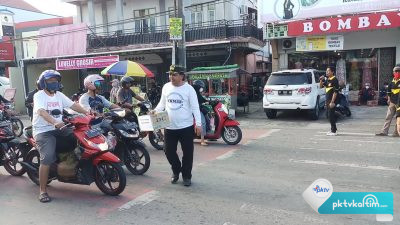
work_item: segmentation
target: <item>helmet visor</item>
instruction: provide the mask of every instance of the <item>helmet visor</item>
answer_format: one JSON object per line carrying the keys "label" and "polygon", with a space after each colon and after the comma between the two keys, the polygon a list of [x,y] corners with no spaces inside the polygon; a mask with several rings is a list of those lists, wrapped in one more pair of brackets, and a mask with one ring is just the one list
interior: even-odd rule
{"label": "helmet visor", "polygon": [[103,84],[103,82],[101,81],[96,81],[95,80],[94,85],[96,88],[97,89],[101,89]]}

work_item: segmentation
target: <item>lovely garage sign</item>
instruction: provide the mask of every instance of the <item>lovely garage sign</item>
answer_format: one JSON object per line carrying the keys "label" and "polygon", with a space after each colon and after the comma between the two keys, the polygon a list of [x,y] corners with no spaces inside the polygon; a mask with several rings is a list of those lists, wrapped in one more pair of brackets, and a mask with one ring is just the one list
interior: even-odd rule
{"label": "lovely garage sign", "polygon": [[73,70],[77,69],[98,68],[103,68],[108,66],[114,63],[119,61],[119,56],[117,55],[115,56],[100,56],[96,57],[78,58],[64,59],[60,59],[56,60],[56,70]]}
{"label": "lovely garage sign", "polygon": [[370,30],[383,29],[391,28],[400,27],[400,12],[387,12],[385,13],[367,14],[355,16],[350,16],[331,18],[326,18],[313,20],[297,21],[288,23],[288,35],[291,36],[317,35],[333,33],[338,33]]}

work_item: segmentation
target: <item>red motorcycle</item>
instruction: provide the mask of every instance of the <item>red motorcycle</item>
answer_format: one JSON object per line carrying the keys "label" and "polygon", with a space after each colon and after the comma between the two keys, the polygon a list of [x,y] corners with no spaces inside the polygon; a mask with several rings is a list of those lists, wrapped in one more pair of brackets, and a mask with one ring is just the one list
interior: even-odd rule
{"label": "red motorcycle", "polygon": [[[210,140],[215,140],[221,138],[229,145],[236,145],[241,141],[242,137],[242,132],[239,126],[239,122],[235,120],[230,118],[228,114],[228,111],[225,105],[218,101],[211,101],[210,104],[213,110],[214,114],[213,119],[214,117],[214,123],[211,124],[211,126],[214,125],[215,129],[211,129],[211,133],[207,133],[204,138]],[[195,138],[200,138],[199,136]]]}
{"label": "red motorcycle", "polygon": [[[122,168],[120,159],[110,152],[116,145],[116,139],[109,139],[103,135],[101,129],[91,129],[90,122],[96,117],[92,116],[87,116],[71,115],[64,112],[64,121],[68,126],[72,126],[74,135],[77,140],[77,144],[71,145],[71,141],[63,140],[57,141],[57,154],[58,158],[57,162],[50,166],[49,183],[53,180],[57,180],[61,182],[68,183],[87,185],[95,182],[98,188],[105,194],[115,196],[120,194],[126,188],[126,175]],[[28,153],[23,163],[21,163],[26,170],[29,177],[35,184],[39,185],[39,181],[38,172],[40,164],[40,156],[38,151],[30,129],[26,128],[24,131],[24,135],[27,140],[26,144],[33,147]],[[53,110],[52,115],[59,115],[62,113],[58,110]],[[68,161],[69,168],[66,167]]]}

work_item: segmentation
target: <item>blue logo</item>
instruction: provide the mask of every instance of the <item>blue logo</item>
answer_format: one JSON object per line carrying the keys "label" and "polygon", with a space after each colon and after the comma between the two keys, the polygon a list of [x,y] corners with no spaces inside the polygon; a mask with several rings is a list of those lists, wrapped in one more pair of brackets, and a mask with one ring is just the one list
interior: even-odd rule
{"label": "blue logo", "polygon": [[328,188],[320,187],[319,185],[315,185],[317,186],[313,189],[317,194],[321,192],[329,192],[330,189]]}

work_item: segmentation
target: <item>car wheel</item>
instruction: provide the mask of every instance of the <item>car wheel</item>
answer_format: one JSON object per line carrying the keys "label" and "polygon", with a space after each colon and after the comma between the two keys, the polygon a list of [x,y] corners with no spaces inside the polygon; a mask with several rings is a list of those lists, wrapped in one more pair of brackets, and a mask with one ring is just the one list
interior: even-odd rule
{"label": "car wheel", "polygon": [[267,109],[265,112],[267,117],[270,119],[275,119],[277,115],[277,110],[273,109]]}

